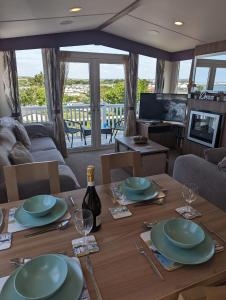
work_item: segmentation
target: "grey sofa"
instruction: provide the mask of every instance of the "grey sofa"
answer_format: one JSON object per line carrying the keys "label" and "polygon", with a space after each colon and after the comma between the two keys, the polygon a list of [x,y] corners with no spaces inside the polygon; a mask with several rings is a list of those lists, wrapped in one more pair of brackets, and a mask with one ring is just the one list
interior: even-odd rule
{"label": "grey sofa", "polygon": [[176,160],[174,165],[173,176],[176,180],[184,184],[189,182],[193,182],[197,184],[199,189],[199,194],[206,199],[219,207],[225,211],[226,211],[226,173],[220,170],[217,165],[226,155],[226,148],[217,148],[215,149],[208,149],[205,153],[205,159],[199,157],[191,154],[182,156],[179,156]]}
{"label": "grey sofa", "polygon": [[[30,140],[30,152],[32,156],[34,162],[39,162],[55,160],[58,161],[59,165],[60,186],[62,192],[76,189],[80,187],[78,182],[74,174],[70,168],[66,165],[63,157],[57,149],[56,143],[54,140],[53,129],[51,124],[30,124],[24,126]],[[18,140],[16,135],[14,131],[15,121],[10,118],[0,118],[0,203],[7,202],[6,190],[5,189],[3,170],[3,166],[12,164],[9,158],[9,153],[13,146]],[[49,185],[47,181],[42,181],[37,183],[33,185],[30,184],[19,186],[20,198],[22,199],[38,194],[49,194]]]}

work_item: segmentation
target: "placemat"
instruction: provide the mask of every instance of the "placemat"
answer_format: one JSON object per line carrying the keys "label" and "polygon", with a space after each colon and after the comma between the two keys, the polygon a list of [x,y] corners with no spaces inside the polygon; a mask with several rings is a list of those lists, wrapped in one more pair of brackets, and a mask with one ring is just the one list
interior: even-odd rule
{"label": "placemat", "polygon": [[[15,213],[17,209],[17,207],[16,207],[9,209],[8,226],[7,230],[10,234],[11,233],[22,231],[30,228],[32,227],[25,227],[21,225],[16,221],[15,217]],[[57,220],[57,222],[58,222],[65,219],[70,219],[71,215],[68,211],[61,219]],[[53,223],[49,224],[47,225],[50,225],[55,224]]]}
{"label": "placemat", "polygon": [[[147,231],[140,234],[141,239],[145,242],[148,247],[152,252],[156,258],[165,270],[170,271],[171,271],[175,270],[184,266],[184,265],[173,261],[165,257],[165,256],[158,252],[158,251],[154,246],[150,238],[150,231]],[[224,251],[224,246],[218,242],[219,241],[214,240],[215,244],[215,253],[218,253]]]}
{"label": "placemat", "polygon": [[[84,284],[82,292],[80,296],[79,300],[90,300],[90,296],[88,290],[85,278],[84,279]],[[1,292],[1,291],[6,281],[9,277],[10,276],[4,276],[6,277],[1,277],[0,280],[0,294]],[[75,257],[71,257],[78,262],[81,267],[81,265],[79,259]]]}
{"label": "placemat", "polygon": [[[86,238],[87,245],[88,246],[84,245],[84,240],[83,238],[79,238],[72,240],[72,242],[73,252],[76,257],[79,257],[84,256],[89,254],[94,253],[99,251],[99,247],[96,240],[94,235],[88,235]],[[86,246],[88,248],[88,252],[86,251],[85,250]]]}

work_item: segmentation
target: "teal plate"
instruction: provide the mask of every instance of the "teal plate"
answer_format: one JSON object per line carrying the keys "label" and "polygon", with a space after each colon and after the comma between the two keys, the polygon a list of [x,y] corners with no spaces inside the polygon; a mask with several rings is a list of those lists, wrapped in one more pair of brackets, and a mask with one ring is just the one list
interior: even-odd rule
{"label": "teal plate", "polygon": [[143,201],[148,201],[153,199],[157,197],[160,191],[159,189],[154,183],[150,185],[151,186],[142,193],[137,193],[130,191],[127,190],[123,181],[119,186],[119,188],[122,194],[124,194],[128,200],[136,202]]}
{"label": "teal plate", "polygon": [[18,223],[25,227],[30,227],[28,228],[47,225],[56,221],[62,217],[63,217],[67,210],[67,206],[66,202],[62,199],[57,198],[57,201],[55,205],[48,215],[47,213],[47,215],[37,218],[39,217],[34,217],[29,214],[25,212],[22,206],[17,209],[15,213],[15,218]]}
{"label": "teal plate", "polygon": [[[61,255],[60,256],[64,258],[68,265],[68,274],[66,278],[66,280],[62,287],[53,295],[49,297],[48,296],[48,300],[60,300],[64,299],[69,300],[78,300],[81,294],[83,287],[84,282],[83,281],[83,274],[80,266],[74,259]],[[26,299],[17,294],[15,290],[14,285],[15,276],[20,269],[19,267],[8,279],[5,284],[1,292],[0,296],[0,300],[26,300]]]}
{"label": "teal plate", "polygon": [[153,244],[160,253],[167,258],[175,262],[192,265],[199,264],[203,263],[209,260],[214,255],[215,249],[214,241],[212,239],[208,234],[205,234],[205,238],[203,242],[195,247],[190,249],[186,249],[178,247],[174,245],[165,237],[163,227],[167,220],[163,221],[158,223],[159,224],[154,225],[151,231],[151,240]]}

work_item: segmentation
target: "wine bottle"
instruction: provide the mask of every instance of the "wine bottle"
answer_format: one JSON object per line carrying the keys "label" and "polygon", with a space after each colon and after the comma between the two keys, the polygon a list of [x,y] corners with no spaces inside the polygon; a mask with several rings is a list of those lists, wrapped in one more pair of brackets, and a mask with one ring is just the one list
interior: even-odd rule
{"label": "wine bottle", "polygon": [[83,199],[82,208],[91,210],[93,215],[93,226],[91,231],[94,232],[100,229],[101,225],[101,202],[95,188],[94,177],[94,170],[95,170],[94,166],[90,165],[87,168],[87,189],[85,195]]}

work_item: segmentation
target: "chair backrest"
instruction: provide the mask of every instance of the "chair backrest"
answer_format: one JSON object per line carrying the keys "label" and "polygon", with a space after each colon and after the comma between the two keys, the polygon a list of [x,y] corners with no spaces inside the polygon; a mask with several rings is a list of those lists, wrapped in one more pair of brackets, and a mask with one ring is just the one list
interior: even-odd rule
{"label": "chair backrest", "polygon": [[19,197],[19,193],[18,184],[30,183],[35,182],[43,180],[49,180],[49,185],[51,194],[55,194],[60,193],[60,185],[58,165],[58,161],[50,161],[48,162],[42,162],[22,164],[18,165],[6,166],[4,168],[4,173],[6,189],[7,194],[8,202],[20,200]]}
{"label": "chair backrest", "polygon": [[133,169],[133,176],[141,176],[141,156],[139,152],[133,151],[129,151],[127,152],[123,152],[113,153],[102,155],[101,156],[102,179],[102,184],[106,184],[111,182],[111,170],[114,169],[130,167],[134,168]]}

